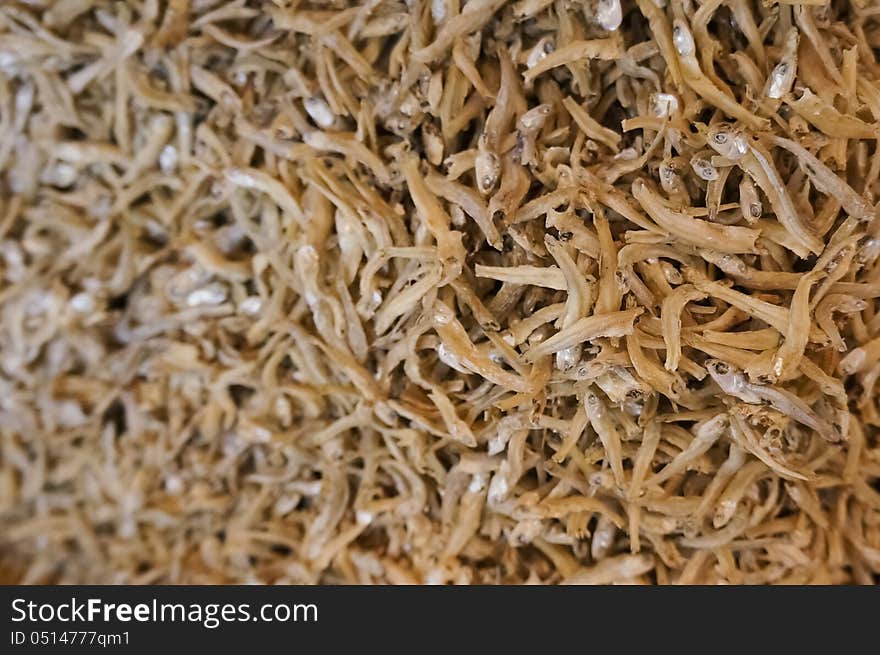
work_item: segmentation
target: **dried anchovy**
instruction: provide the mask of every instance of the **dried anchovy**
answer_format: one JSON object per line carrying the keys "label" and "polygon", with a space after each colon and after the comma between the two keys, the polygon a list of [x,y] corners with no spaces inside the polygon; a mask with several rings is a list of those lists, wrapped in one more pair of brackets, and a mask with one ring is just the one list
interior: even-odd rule
{"label": "dried anchovy", "polygon": [[880,220],[876,206],[880,187],[880,13],[869,1],[469,0],[465,2],[204,0],[151,1],[35,0],[0,5],[0,521],[0,572],[4,581],[63,583],[873,583],[880,572],[880,394]]}

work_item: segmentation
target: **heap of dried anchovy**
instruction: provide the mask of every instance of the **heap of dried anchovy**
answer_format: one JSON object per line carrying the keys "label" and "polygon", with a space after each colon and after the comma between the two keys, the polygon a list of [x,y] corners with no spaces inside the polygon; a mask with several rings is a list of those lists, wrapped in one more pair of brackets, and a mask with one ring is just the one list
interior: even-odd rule
{"label": "heap of dried anchovy", "polygon": [[9,0],[0,7],[0,566],[6,579],[21,582],[870,583],[880,574],[880,410],[880,218],[880,4],[874,0]]}

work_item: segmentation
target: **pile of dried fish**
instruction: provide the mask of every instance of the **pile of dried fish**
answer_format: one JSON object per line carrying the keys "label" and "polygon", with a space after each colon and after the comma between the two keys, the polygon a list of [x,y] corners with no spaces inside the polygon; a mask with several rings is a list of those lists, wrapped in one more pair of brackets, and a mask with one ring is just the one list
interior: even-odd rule
{"label": "pile of dried fish", "polygon": [[0,7],[0,569],[19,582],[590,583],[871,583],[880,575],[880,410],[880,218],[880,4],[872,0],[9,0]]}

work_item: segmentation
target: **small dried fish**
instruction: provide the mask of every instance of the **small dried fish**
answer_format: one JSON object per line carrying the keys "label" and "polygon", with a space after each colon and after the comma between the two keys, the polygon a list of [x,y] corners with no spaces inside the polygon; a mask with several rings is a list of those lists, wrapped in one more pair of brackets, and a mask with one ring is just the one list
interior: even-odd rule
{"label": "small dried fish", "polygon": [[880,149],[880,15],[873,3],[808,0],[539,0],[250,2],[242,0],[0,2],[0,572],[13,583],[250,584],[655,584],[872,583],[880,572],[877,430],[880,420]]}

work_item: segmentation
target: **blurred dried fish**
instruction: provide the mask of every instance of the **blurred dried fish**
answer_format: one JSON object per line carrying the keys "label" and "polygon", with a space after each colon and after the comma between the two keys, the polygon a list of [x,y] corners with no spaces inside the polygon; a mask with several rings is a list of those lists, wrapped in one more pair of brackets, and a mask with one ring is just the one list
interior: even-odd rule
{"label": "blurred dried fish", "polygon": [[880,15],[874,2],[728,0],[436,1],[64,0],[2,3],[0,10],[0,440],[0,568],[13,581],[63,583],[872,583],[880,572],[880,362],[880,145]]}

